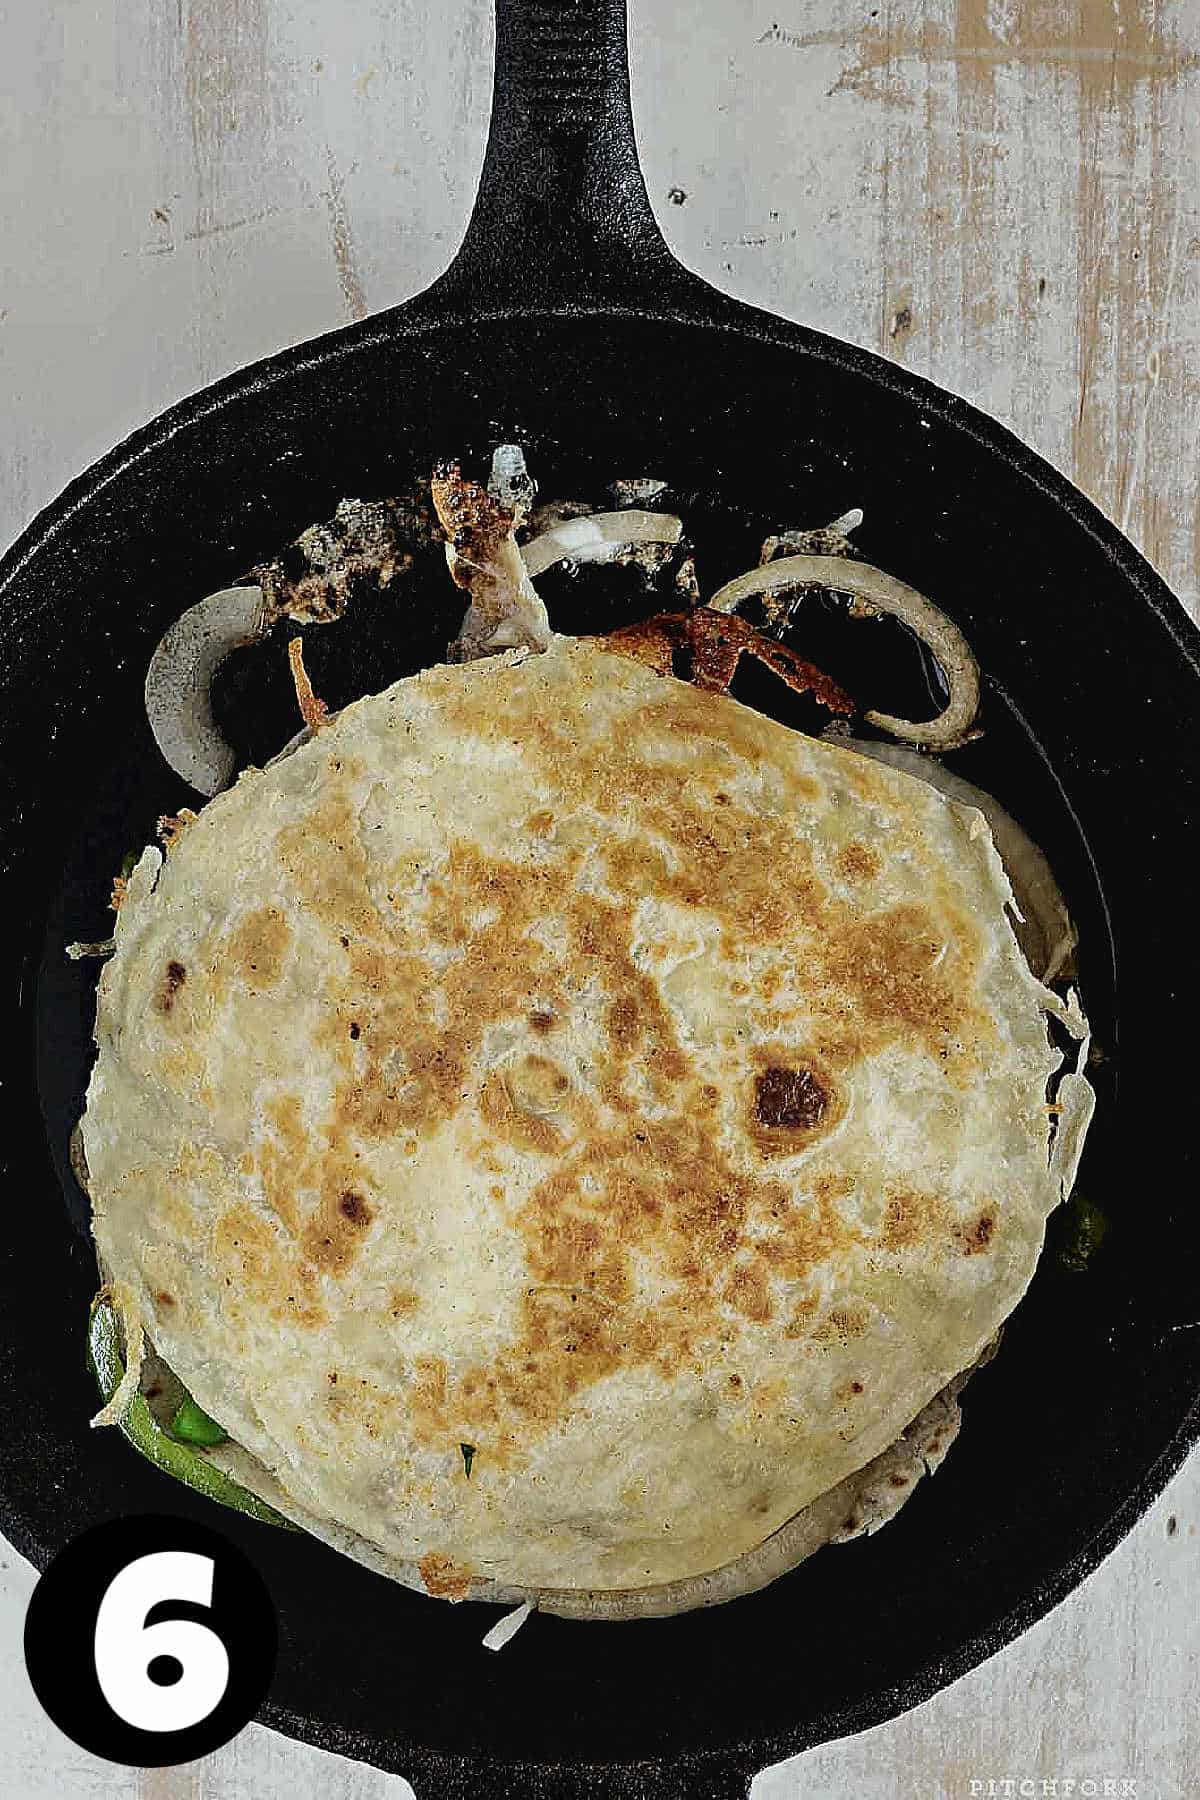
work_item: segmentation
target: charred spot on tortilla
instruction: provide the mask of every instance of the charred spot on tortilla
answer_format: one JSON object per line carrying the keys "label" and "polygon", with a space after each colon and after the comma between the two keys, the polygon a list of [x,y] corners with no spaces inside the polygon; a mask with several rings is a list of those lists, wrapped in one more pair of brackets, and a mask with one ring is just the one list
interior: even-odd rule
{"label": "charred spot on tortilla", "polygon": [[371,1209],[360,1195],[347,1191],[342,1194],[339,1203],[339,1210],[344,1218],[354,1225],[364,1227],[369,1223],[372,1217]]}
{"label": "charred spot on tortilla", "polygon": [[174,1006],[175,999],[186,978],[187,971],[184,965],[173,958],[166,967],[156,1000],[157,1009],[164,1014],[169,1014]]}
{"label": "charred spot on tortilla", "polygon": [[973,1255],[985,1251],[992,1239],[996,1226],[996,1217],[994,1212],[985,1209],[969,1226],[956,1230],[957,1239],[964,1255]]}
{"label": "charred spot on tortilla", "polygon": [[[806,1151],[827,1140],[844,1119],[848,1103],[848,1090],[834,1072],[834,1060],[776,1040],[755,1047],[754,1066],[747,1097],[748,1132],[760,1155],[770,1158]],[[769,980],[759,982],[759,991],[769,1005],[778,996],[782,981]],[[853,1039],[839,1041],[835,1036],[829,1045],[837,1058],[855,1055]]]}
{"label": "charred spot on tortilla", "polygon": [[755,1115],[763,1126],[808,1130],[819,1124],[829,1104],[829,1095],[811,1069],[770,1066],[756,1077]]}

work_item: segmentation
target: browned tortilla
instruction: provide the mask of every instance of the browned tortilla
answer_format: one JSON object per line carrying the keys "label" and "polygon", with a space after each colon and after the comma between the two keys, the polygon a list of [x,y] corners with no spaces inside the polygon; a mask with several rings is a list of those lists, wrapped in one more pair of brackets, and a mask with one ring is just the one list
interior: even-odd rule
{"label": "browned tortilla", "polygon": [[429,671],[353,706],[277,766],[245,776],[184,829],[164,866],[148,851],[131,879],[100,992],[97,1063],[83,1129],[104,1266],[134,1290],[156,1349],[292,1503],[453,1599],[481,1579],[507,1588],[632,1589],[699,1576],[753,1550],[807,1504],[880,1455],[983,1346],[1026,1288],[1058,1188],[1049,1170],[1047,994],[1027,971],[1006,915],[1007,884],[980,816],[914,781],[594,646],[555,638],[548,651]]}

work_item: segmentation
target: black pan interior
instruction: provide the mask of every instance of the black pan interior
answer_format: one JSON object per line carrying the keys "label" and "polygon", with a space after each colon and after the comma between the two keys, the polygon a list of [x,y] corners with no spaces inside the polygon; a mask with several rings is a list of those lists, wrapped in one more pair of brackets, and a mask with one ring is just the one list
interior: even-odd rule
{"label": "black pan interior", "polygon": [[[403,492],[446,453],[485,461],[496,441],[520,441],[545,494],[599,498],[615,475],[661,476],[678,499],[706,589],[755,561],[763,534],[864,508],[860,552],[945,604],[969,635],[985,672],[985,739],[953,759],[964,775],[991,789],[1049,851],[1082,927],[1081,982],[1103,1060],[1093,1069],[1102,1099],[1080,1186],[1111,1220],[1104,1247],[1086,1276],[1067,1271],[1051,1246],[994,1364],[973,1381],[956,1450],[883,1535],[825,1552],[761,1595],[678,1620],[602,1627],[539,1618],[499,1657],[478,1647],[490,1610],[439,1606],[394,1588],[311,1542],[226,1516],[221,1522],[261,1566],[281,1612],[281,1658],[267,1719],[411,1775],[436,1767],[442,1792],[473,1762],[598,1765],[596,1792],[621,1792],[613,1765],[726,1749],[750,1768],[899,1709],[989,1652],[1065,1592],[1136,1516],[1193,1435],[1200,1338],[1195,1329],[1196,1161],[1178,1019],[1197,997],[1197,955],[1177,860],[1195,810],[1196,643],[1146,568],[1039,464],[957,404],[909,380],[889,388],[826,340],[643,318],[582,317],[350,333],[307,362],[239,383],[144,440],[11,557],[0,595],[3,868],[17,906],[3,953],[17,1008],[6,1041],[4,1160],[10,1202],[0,1337],[3,1528],[38,1561],[100,1517],[166,1507],[212,1520],[212,1511],[144,1466],[114,1433],[89,1433],[81,1332],[95,1276],[64,1151],[87,1075],[93,970],[63,961],[66,940],[105,936],[108,887],[125,851],[149,838],[156,814],[195,801],[160,760],[145,723],[140,688],[153,644],[183,608],[275,551],[344,496]],[[306,633],[317,688],[334,706],[439,657],[459,613],[443,571],[430,564],[393,590],[390,613]],[[857,626],[818,616],[792,636],[876,705],[932,711],[918,660],[855,649]],[[256,755],[268,719],[289,731],[277,667],[259,651],[229,675],[222,703]],[[602,629],[642,606],[631,584],[585,575],[558,595],[563,628]],[[750,676],[742,695],[802,724],[787,695]]]}

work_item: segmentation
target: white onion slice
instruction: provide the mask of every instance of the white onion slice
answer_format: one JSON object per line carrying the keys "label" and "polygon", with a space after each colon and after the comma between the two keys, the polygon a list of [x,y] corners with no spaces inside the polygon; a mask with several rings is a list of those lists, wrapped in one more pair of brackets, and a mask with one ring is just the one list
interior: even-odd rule
{"label": "white onion slice", "polygon": [[526,1601],[500,1619],[487,1633],[482,1640],[483,1646],[494,1651],[502,1649],[511,1639],[535,1610],[533,1601]]}
{"label": "white onion slice", "polygon": [[533,579],[561,560],[602,561],[616,557],[623,549],[646,544],[676,545],[682,534],[682,521],[673,515],[631,508],[561,520],[524,545],[522,551],[527,573]]}
{"label": "white onion slice", "polygon": [[174,772],[208,798],[226,786],[236,767],[236,752],[219,733],[211,708],[210,685],[218,667],[232,651],[258,640],[265,628],[263,591],[255,584],[220,590],[186,610],[167,630],[152,655],[143,688],[147,718],[160,751]]}
{"label": "white onion slice", "polygon": [[979,673],[975,657],[961,632],[941,610],[910,586],[873,566],[843,557],[803,555],[785,557],[753,569],[723,586],[707,603],[712,610],[731,612],[752,596],[774,594],[791,586],[818,586],[857,598],[907,624],[935,656],[945,674],[952,693],[942,714],[927,722],[911,722],[871,710],[864,715],[868,722],[900,739],[933,748],[949,748],[964,741],[973,724],[979,705]]}

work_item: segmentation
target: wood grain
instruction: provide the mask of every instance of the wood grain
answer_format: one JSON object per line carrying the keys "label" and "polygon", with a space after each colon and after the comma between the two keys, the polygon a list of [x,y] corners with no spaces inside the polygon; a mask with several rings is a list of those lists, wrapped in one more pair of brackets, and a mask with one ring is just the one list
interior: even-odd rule
{"label": "wood grain", "polygon": [[[1194,613],[1200,603],[1200,499],[1200,9],[1193,0],[675,0],[633,0],[634,102],[648,185],[665,234],[686,263],[727,290],[902,361],[991,411],[1078,482],[1139,544]],[[243,363],[419,291],[445,264],[464,226],[483,154],[493,34],[488,0],[358,0],[47,0],[0,14],[0,541],[6,541],[82,467],[164,405]],[[1132,1536],[1077,1594],[1007,1651],[903,1719],[760,1776],[755,1800],[969,1796],[971,1779],[1136,1779],[1140,1800],[1200,1793],[1197,1735],[1200,1464],[1194,1458]],[[407,1793],[405,1784],[254,1728],[205,1763],[177,1771],[118,1771],[78,1752],[45,1721],[24,1681],[18,1634],[32,1575],[0,1544],[0,1794],[105,1800],[378,1799]]]}
{"label": "wood grain", "polygon": [[[664,230],[690,266],[731,291],[900,361],[983,406],[1074,479],[1141,547],[1191,611],[1197,609],[1200,514],[1195,473],[1200,407],[1200,14],[1193,0],[885,0],[879,6],[763,0],[738,8],[738,30],[659,0],[634,0],[639,56],[634,85],[640,140]],[[663,108],[657,96],[686,91],[690,104]]]}

